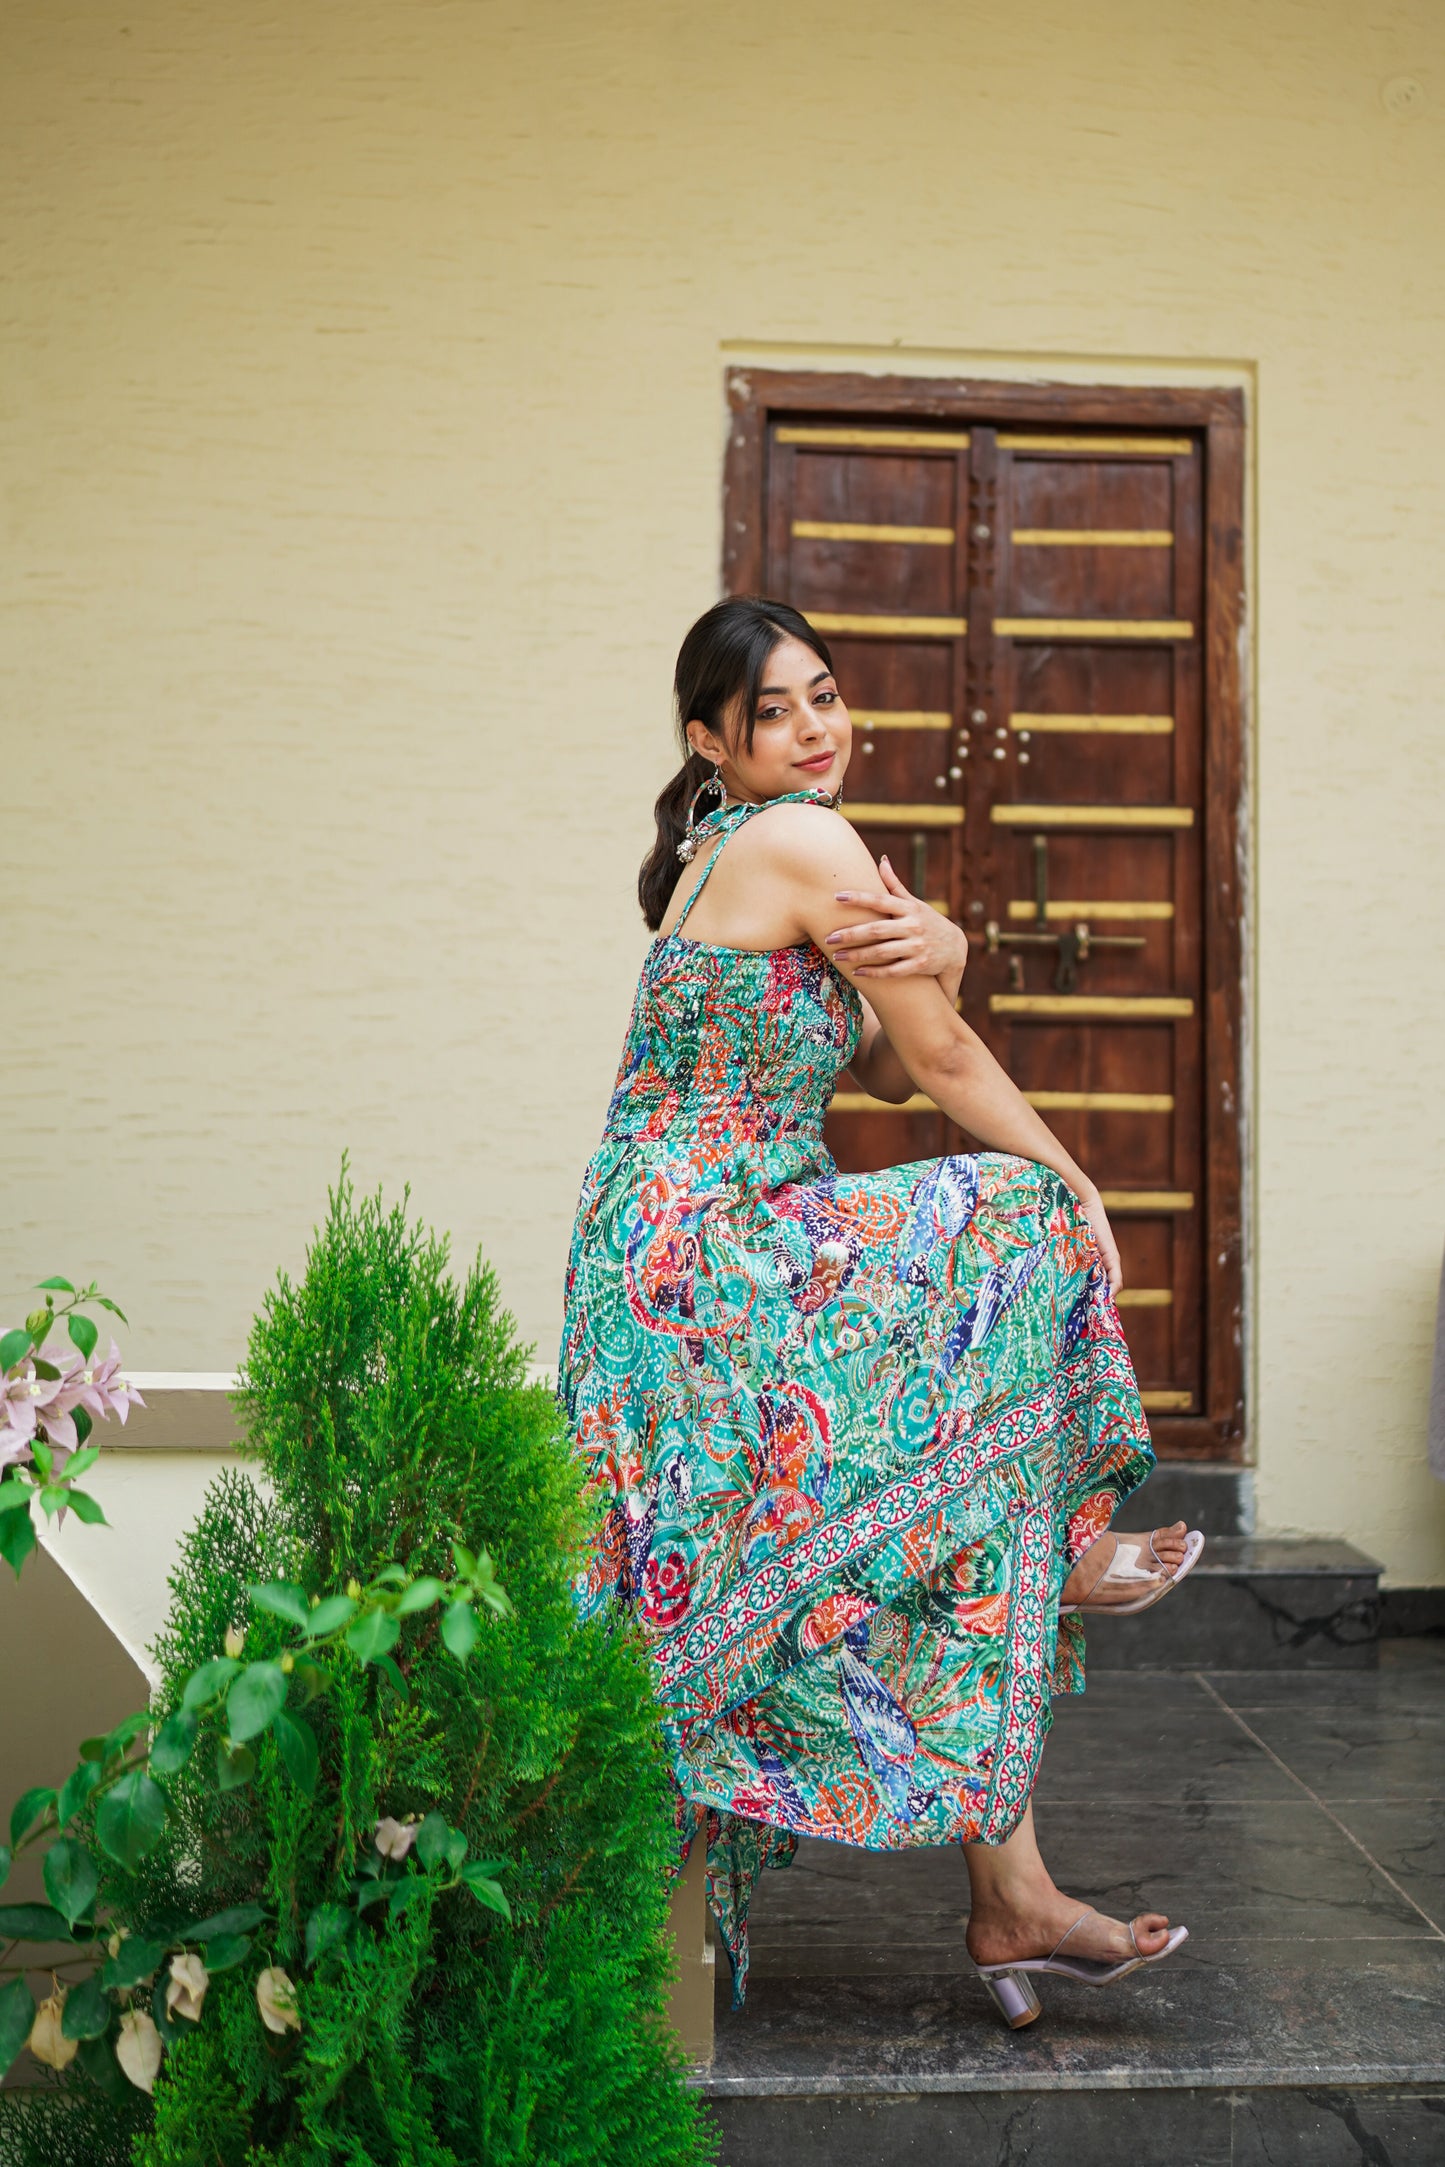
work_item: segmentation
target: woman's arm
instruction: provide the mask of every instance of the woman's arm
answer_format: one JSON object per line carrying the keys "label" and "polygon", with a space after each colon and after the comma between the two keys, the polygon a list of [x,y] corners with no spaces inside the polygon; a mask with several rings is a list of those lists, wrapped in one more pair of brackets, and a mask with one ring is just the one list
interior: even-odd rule
{"label": "woman's arm", "polygon": [[[1029,1158],[1056,1171],[1077,1196],[1099,1241],[1113,1292],[1123,1283],[1117,1248],[1097,1189],[1025,1099],[977,1035],[958,1016],[935,979],[919,976],[891,978],[881,973],[869,981],[869,1002],[891,1049],[915,1087],[929,1095],[948,1117],[990,1149]],[[795,911],[802,929],[826,954],[831,932],[862,918],[853,906],[838,903],[839,891],[863,889],[871,860],[864,846],[840,816],[817,814],[790,837],[790,872]]]}
{"label": "woman's arm", "polygon": [[[950,1006],[955,1006],[967,959],[968,939],[960,927],[905,888],[885,854],[878,863],[885,890],[839,891],[835,901],[883,915],[837,930],[827,938],[827,952],[856,981],[878,977],[934,977]],[[892,1103],[903,1103],[914,1091],[914,1082],[889,1042],[873,1009],[864,1001],[863,1033],[849,1072],[871,1095]]]}

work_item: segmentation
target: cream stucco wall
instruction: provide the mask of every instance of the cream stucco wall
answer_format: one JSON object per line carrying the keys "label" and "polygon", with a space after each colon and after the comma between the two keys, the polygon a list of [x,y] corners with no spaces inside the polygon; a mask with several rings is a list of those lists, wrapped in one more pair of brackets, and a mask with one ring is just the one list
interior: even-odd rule
{"label": "cream stucco wall", "polygon": [[1433,0],[1014,0],[1012,5],[539,0],[298,0],[289,9],[164,0],[10,0],[0,32],[0,452],[6,597],[3,608],[5,1289],[55,1267],[99,1272],[130,1309],[144,1367],[229,1369],[275,1266],[295,1263],[346,1145],[361,1183],[411,1184],[418,1207],[494,1257],[524,1328],[550,1357],[574,1183],[597,1131],[643,938],[629,893],[667,751],[666,678],[677,636],[718,587],[723,365],[734,355],[950,372],[1246,382],[1254,477],[1253,1433],[1264,1522],[1355,1535],[1403,1582],[1445,1581],[1445,1499],[1423,1469],[1428,1330],[1445,1215],[1439,931],[1445,911],[1445,736],[1438,640],[1445,533],[1441,206],[1445,167],[1445,15]]}

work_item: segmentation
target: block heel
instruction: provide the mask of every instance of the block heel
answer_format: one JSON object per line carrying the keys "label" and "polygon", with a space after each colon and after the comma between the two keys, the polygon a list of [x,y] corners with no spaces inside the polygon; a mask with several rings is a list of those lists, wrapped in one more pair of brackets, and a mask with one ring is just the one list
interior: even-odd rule
{"label": "block heel", "polygon": [[1028,2025],[1042,2014],[1042,2003],[1028,1975],[1020,1971],[992,1968],[979,1974],[994,2005],[1010,2028],[1017,2029]]}

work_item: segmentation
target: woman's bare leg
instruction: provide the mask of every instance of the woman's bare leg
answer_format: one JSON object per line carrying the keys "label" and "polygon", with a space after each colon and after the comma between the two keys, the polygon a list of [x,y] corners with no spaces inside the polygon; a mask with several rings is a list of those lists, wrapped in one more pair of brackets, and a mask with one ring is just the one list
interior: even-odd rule
{"label": "woman's bare leg", "polygon": [[[975,1963],[994,1964],[1048,1955],[1085,1908],[1081,1901],[1057,1890],[1039,1852],[1030,1804],[1012,1835],[1000,1845],[967,1844],[963,1847],[971,1884],[971,1910],[965,1939]],[[1125,1924],[1093,1913],[1069,1938],[1067,1954],[1093,1959],[1125,1960],[1135,1953]],[[1168,1939],[1168,1919],[1151,1911],[1134,1921],[1139,1955],[1153,1955]]]}

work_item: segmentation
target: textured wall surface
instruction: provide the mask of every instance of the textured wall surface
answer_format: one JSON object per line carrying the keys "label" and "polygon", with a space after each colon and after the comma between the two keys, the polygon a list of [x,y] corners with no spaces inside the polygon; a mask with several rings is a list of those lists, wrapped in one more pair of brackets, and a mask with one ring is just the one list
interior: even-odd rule
{"label": "textured wall surface", "polygon": [[666,684],[677,637],[718,588],[723,369],[730,342],[762,357],[957,371],[1247,381],[1254,433],[1253,1438],[1264,1521],[1357,1537],[1402,1581],[1445,1581],[1445,1502],[1423,1463],[1429,1316],[1445,1223],[1445,1033],[1438,952],[1445,909],[1445,733],[1438,647],[1445,526],[1440,207],[1445,176],[1445,15],[1433,0],[1061,0],[686,4],[679,0],[293,0],[10,0],[0,37],[0,440],[4,829],[4,1305],[38,1272],[97,1270],[138,1320],[127,1349],[143,1367],[228,1369],[277,1264],[295,1265],[341,1155],[494,1258],[525,1331],[551,1356],[574,1185],[599,1126],[643,938],[629,890],[668,757]]}

